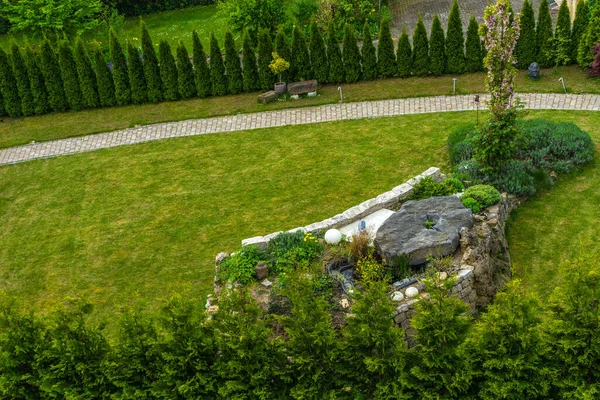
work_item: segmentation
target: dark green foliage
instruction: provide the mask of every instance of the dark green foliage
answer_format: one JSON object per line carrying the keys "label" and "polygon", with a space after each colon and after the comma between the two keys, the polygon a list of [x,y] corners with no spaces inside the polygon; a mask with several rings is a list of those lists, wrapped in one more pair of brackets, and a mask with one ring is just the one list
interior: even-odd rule
{"label": "dark green foliage", "polygon": [[436,13],[433,20],[430,41],[430,70],[433,75],[438,76],[442,75],[446,69],[446,64],[445,43],[444,32],[439,18]]}
{"label": "dark green foliage", "polygon": [[563,1],[560,6],[557,21],[554,42],[554,50],[555,58],[553,61],[553,65],[563,65],[571,63],[571,56],[573,52],[571,37],[571,18],[568,6],[567,1]]}
{"label": "dark green foliage", "polygon": [[519,19],[520,27],[520,34],[515,51],[519,69],[527,69],[531,63],[536,62],[536,36],[535,19],[533,7],[529,0],[525,0]]}
{"label": "dark green foliage", "polygon": [[238,282],[245,284],[252,282],[255,278],[255,267],[258,262],[266,260],[265,254],[256,246],[245,246],[233,255],[225,259],[219,266],[219,278],[224,281]]}
{"label": "dark green foliage", "polygon": [[232,33],[228,31],[225,36],[225,66],[228,84],[228,92],[231,94],[241,93],[243,89],[243,84],[242,71],[238,52],[235,47],[234,39]]}
{"label": "dark green foliage", "polygon": [[25,51],[25,62],[30,80],[31,89],[36,115],[42,115],[48,113],[50,106],[48,102],[48,93],[44,81],[44,77],[40,69],[36,60],[36,56],[31,48],[27,47]]}
{"label": "dark green foliage", "polygon": [[300,29],[297,23],[294,27],[292,35],[292,48],[291,46],[292,56],[290,62],[290,68],[293,81],[299,81],[306,80],[312,78],[309,54],[304,34]]}
{"label": "dark green foliage", "polygon": [[600,2],[596,2],[595,4],[590,6],[590,19],[586,29],[581,38],[579,45],[577,61],[578,61],[579,65],[585,68],[589,67],[594,62],[594,56],[593,49],[600,41]]}
{"label": "dark green foliage", "polygon": [[291,61],[292,57],[291,51],[289,46],[283,29],[279,29],[277,32],[275,42],[275,52],[282,58],[286,61],[290,62],[290,68],[281,74],[281,82],[291,82],[293,79],[293,74],[292,65]]}
{"label": "dark green foliage", "polygon": [[276,272],[288,272],[301,267],[306,268],[317,257],[321,255],[323,251],[323,246],[313,235],[299,231],[282,233],[269,242],[266,252],[270,259],[274,260],[273,267]]}
{"label": "dark green foliage", "polygon": [[398,43],[397,58],[398,76],[404,78],[410,76],[412,71],[412,51],[410,41],[407,33],[405,28],[403,26],[402,34],[399,39]]}
{"label": "dark green foliage", "polygon": [[179,94],[178,73],[174,58],[173,57],[171,48],[166,40],[161,40],[159,47],[160,73],[163,86],[163,91],[164,99],[168,101],[173,101],[179,99]]}
{"label": "dark green foliage", "polygon": [[115,32],[111,28],[110,35],[110,55],[112,63],[112,72],[115,90],[115,96],[118,105],[125,105],[131,103],[131,90],[129,78],[128,68],[123,50],[123,49]]}
{"label": "dark green foliage", "polygon": [[148,95],[148,101],[152,103],[157,103],[163,100],[163,89],[160,71],[159,62],[157,58],[153,43],[145,23],[141,20],[141,33],[143,64],[144,74],[146,82]]}
{"label": "dark green foliage", "polygon": [[329,62],[329,76],[328,81],[334,83],[340,83],[344,82],[345,78],[345,71],[342,59],[342,55],[340,49],[339,44],[336,38],[334,25],[332,20],[328,25],[327,50],[327,54]]}
{"label": "dark green foliage", "polygon": [[424,76],[428,75],[430,63],[429,54],[429,46],[426,29],[423,21],[419,13],[419,19],[413,35],[413,54],[412,63],[413,73],[417,76]]}
{"label": "dark green foliage", "polygon": [[345,72],[345,76],[346,82],[351,83],[358,82],[361,78],[362,73],[361,68],[361,58],[355,34],[352,25],[346,24],[344,28],[343,47],[343,61]]}
{"label": "dark green foliage", "polygon": [[116,105],[115,88],[112,73],[100,48],[96,48],[94,52],[95,56],[95,61],[96,73],[98,81],[98,90],[101,106],[108,107]]}
{"label": "dark green foliage", "polygon": [[484,185],[480,184],[478,185],[470,186],[462,195],[461,199],[464,203],[469,199],[474,200],[481,208],[485,208],[495,204],[500,201],[500,193],[497,189],[490,185]]}
{"label": "dark green foliage", "polygon": [[72,49],[70,45],[67,41],[62,41],[59,45],[59,55],[58,60],[61,71],[61,75],[64,85],[65,92],[69,106],[73,110],[79,110],[83,109],[85,105],[81,91],[78,74]]}
{"label": "dark green foliage", "polygon": [[458,1],[454,0],[449,16],[446,40],[447,71],[448,73],[457,74],[463,73],[465,69],[465,43],[462,23]]}
{"label": "dark green foliage", "polygon": [[65,111],[68,107],[66,96],[64,91],[63,82],[61,77],[61,73],[56,56],[55,52],[48,40],[45,40],[41,47],[40,68],[43,74],[46,88],[47,88],[50,107],[55,111]]}
{"label": "dark green foliage", "polygon": [[533,175],[534,172],[529,162],[513,159],[505,162],[497,174],[491,179],[491,183],[501,191],[513,194],[519,196],[530,196],[534,194],[536,190]]}
{"label": "dark green foliage", "polygon": [[396,60],[396,56],[394,53],[394,46],[390,29],[390,23],[388,18],[385,18],[381,23],[379,34],[379,38],[377,50],[377,64],[379,76],[383,78],[387,78],[395,76],[398,70],[398,66]]}
{"label": "dark green foliage", "polygon": [[[376,79],[378,74],[377,69],[377,63],[376,50],[371,37],[370,28],[367,21],[366,21],[363,27],[362,44],[361,54],[363,71],[363,78],[366,80],[371,80]],[[394,66],[395,64],[395,58],[394,60]]]}
{"label": "dark green foliage", "polygon": [[131,98],[133,104],[144,104],[148,99],[147,89],[143,67],[143,64],[141,59],[139,50],[130,43],[127,44],[128,62],[128,70],[131,88]]}
{"label": "dark green foliage", "polygon": [[309,43],[310,59],[313,70],[313,75],[316,80],[321,83],[327,83],[329,71],[329,63],[326,52],[324,41],[320,30],[317,24],[313,22],[310,28],[310,39]]}
{"label": "dark green foliage", "polygon": [[193,67],[189,57],[189,54],[185,46],[181,40],[177,49],[178,87],[181,98],[185,99],[195,97],[197,94]]}
{"label": "dark green foliage", "polygon": [[227,77],[225,74],[225,69],[220,48],[216,38],[211,33],[210,48],[210,72],[212,88],[212,94],[216,96],[227,94]]}
{"label": "dark green foliage", "polygon": [[35,107],[32,92],[31,94],[30,78],[22,55],[16,43],[12,43],[11,48],[11,57],[13,70],[19,97],[21,101],[21,109],[24,116],[29,116],[35,114]]}
{"label": "dark green foliage", "polygon": [[260,84],[256,56],[248,31],[245,31],[243,39],[243,50],[242,54],[243,66],[243,87],[246,92],[252,92],[256,91],[260,88]]}
{"label": "dark green foliage", "polygon": [[76,65],[85,106],[89,108],[95,108],[100,106],[100,101],[98,93],[98,89],[96,73],[95,73],[90,59],[84,47],[83,41],[79,38],[77,38],[75,46],[75,61]]}
{"label": "dark green foliage", "polygon": [[270,34],[267,29],[260,29],[258,36],[258,69],[260,85],[261,90],[265,91],[272,90],[275,80],[275,76],[268,66],[272,60],[273,49]]}
{"label": "dark green foliage", "polygon": [[193,31],[193,59],[195,79],[196,81],[197,94],[200,98],[209,97],[212,93],[212,88],[210,70],[202,44],[196,31]]}
{"label": "dark green foliage", "polygon": [[481,71],[483,68],[483,60],[482,41],[478,32],[479,26],[475,17],[471,17],[467,30],[466,47],[466,51],[465,72],[471,73]]}
{"label": "dark green foliage", "polygon": [[464,190],[464,186],[459,180],[452,178],[446,179],[437,184],[431,177],[425,177],[418,182],[414,187],[414,191],[409,197],[410,200],[421,200],[436,196],[447,196]]}
{"label": "dark green foliage", "polygon": [[539,7],[538,14],[538,20],[536,28],[536,56],[538,64],[542,67],[547,67],[552,66],[552,40],[553,34],[552,19],[550,14],[548,0],[542,0]]}
{"label": "dark green foliage", "polygon": [[578,1],[576,11],[575,18],[573,22],[571,41],[573,49],[571,56],[571,61],[576,61],[578,56],[579,44],[583,35],[587,29],[589,21],[589,9],[587,1]]}

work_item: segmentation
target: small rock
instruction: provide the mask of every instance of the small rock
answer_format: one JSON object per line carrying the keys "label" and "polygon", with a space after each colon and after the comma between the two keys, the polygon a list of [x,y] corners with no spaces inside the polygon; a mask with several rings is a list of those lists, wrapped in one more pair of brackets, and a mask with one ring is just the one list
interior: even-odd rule
{"label": "small rock", "polygon": [[317,96],[317,92],[315,91],[311,92],[309,92],[308,95],[308,97],[315,97]]}
{"label": "small rock", "polygon": [[395,289],[397,289],[401,287],[402,283],[401,281],[397,281],[393,283],[392,286]]}
{"label": "small rock", "polygon": [[260,281],[267,278],[268,276],[268,267],[265,262],[260,261],[256,264],[255,268],[256,278]]}
{"label": "small rock", "polygon": [[273,283],[267,279],[263,280],[260,284],[266,288],[272,287]]}
{"label": "small rock", "polygon": [[440,280],[445,280],[449,277],[448,276],[447,272],[440,272],[439,277]]}
{"label": "small rock", "polygon": [[290,99],[297,100],[300,98],[299,95],[291,95],[290,97],[292,98]]}
{"label": "small rock", "polygon": [[398,291],[395,291],[392,295],[392,301],[395,301],[399,302],[404,300],[404,296],[402,292]]}
{"label": "small rock", "polygon": [[411,298],[415,297],[419,294],[419,290],[415,287],[410,287],[406,289],[405,294],[407,297]]}
{"label": "small rock", "polygon": [[229,253],[224,252],[220,252],[216,257],[215,262],[216,265],[218,265],[225,259],[229,256]]}
{"label": "small rock", "polygon": [[340,306],[345,309],[349,308],[349,303],[348,299],[345,299],[345,298],[340,301]]}

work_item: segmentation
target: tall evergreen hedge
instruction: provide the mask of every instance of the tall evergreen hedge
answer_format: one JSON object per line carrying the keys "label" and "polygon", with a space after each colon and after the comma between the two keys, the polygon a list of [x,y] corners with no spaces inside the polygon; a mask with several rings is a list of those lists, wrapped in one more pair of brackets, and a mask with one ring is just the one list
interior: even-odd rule
{"label": "tall evergreen hedge", "polygon": [[338,41],[337,42],[333,21],[330,21],[328,25],[327,52],[329,63],[329,76],[328,81],[334,83],[340,83],[344,82],[345,78],[345,71],[341,52]]}
{"label": "tall evergreen hedge", "polygon": [[296,81],[307,80],[312,78],[310,59],[305,37],[298,24],[295,24],[292,35],[292,57],[290,63],[290,68],[293,74],[293,80]]}
{"label": "tall evergreen hedge", "polygon": [[212,94],[215,96],[223,95],[227,93],[227,77],[225,74],[225,65],[224,67],[221,51],[217,40],[214,36],[214,33],[211,33],[210,44],[210,72],[212,88]]}
{"label": "tall evergreen hedge", "polygon": [[379,77],[383,78],[387,78],[395,76],[397,72],[397,67],[396,56],[394,53],[394,46],[390,29],[390,23],[388,18],[384,18],[381,24],[379,34],[379,38],[377,50],[377,60]]}
{"label": "tall evergreen hedge", "polygon": [[119,40],[115,31],[112,28],[109,35],[110,55],[112,66],[112,73],[114,82],[116,99],[118,105],[128,105],[131,101],[131,88],[129,78],[128,68],[122,45]]}
{"label": "tall evergreen hedge", "polygon": [[272,60],[273,48],[269,30],[267,29],[260,29],[258,35],[258,65],[260,88],[264,91],[273,90],[275,81],[275,77],[269,66]]}
{"label": "tall evergreen hedge", "polygon": [[225,66],[228,83],[228,91],[231,95],[243,92],[243,83],[242,72],[239,54],[235,46],[233,35],[229,30],[225,36]]}
{"label": "tall evergreen hedge", "polygon": [[257,91],[260,87],[260,80],[259,80],[257,63],[255,51],[252,45],[252,41],[250,36],[248,30],[245,30],[243,38],[242,60],[243,64],[243,83],[244,91],[249,92]]}
{"label": "tall evergreen hedge", "polygon": [[361,68],[361,57],[353,27],[349,24],[344,25],[343,49],[342,53],[346,79],[347,83],[353,83],[359,81],[361,78],[362,73]]}
{"label": "tall evergreen hedge", "polygon": [[35,115],[42,115],[49,112],[50,108],[47,91],[43,75],[39,67],[36,58],[37,58],[30,46],[25,49],[25,62],[28,72],[34,105]]}
{"label": "tall evergreen hedge", "polygon": [[169,44],[166,40],[162,40],[159,44],[159,54],[161,81],[162,79],[164,99],[168,101],[174,101],[179,99],[179,94],[178,73],[175,61]]}
{"label": "tall evergreen hedge", "polygon": [[[362,36],[362,44],[361,55],[363,71],[363,78],[366,80],[371,80],[376,79],[378,75],[377,66],[377,59],[375,46],[373,44],[368,21],[366,21],[363,27]],[[395,65],[395,59],[394,62]]]}
{"label": "tall evergreen hedge", "polygon": [[571,57],[572,61],[576,61],[578,57],[579,45],[581,39],[587,28],[589,21],[589,11],[588,2],[582,0],[577,2],[577,6],[576,11],[575,18],[573,22],[572,34],[571,38],[572,42],[573,50]]}
{"label": "tall evergreen hedge", "polygon": [[75,61],[80,83],[81,90],[85,106],[88,108],[95,108],[100,106],[100,101],[98,93],[97,77],[89,57],[82,40],[78,37],[75,44]]}
{"label": "tall evergreen hedge", "polygon": [[536,32],[534,11],[532,4],[529,0],[524,0],[523,7],[519,17],[520,31],[520,35],[517,42],[515,52],[519,69],[527,69],[531,63],[536,62]]}
{"label": "tall evergreen hedge", "polygon": [[426,29],[423,21],[419,13],[419,17],[413,36],[413,56],[412,63],[413,73],[417,76],[424,76],[428,75],[430,66],[429,51],[429,46]]}
{"label": "tall evergreen hedge", "polygon": [[329,62],[327,55],[324,41],[320,30],[317,24],[313,22],[310,27],[310,38],[309,45],[311,64],[313,71],[313,75],[316,80],[321,83],[327,82],[329,71]]}
{"label": "tall evergreen hedge", "polygon": [[131,98],[133,104],[142,104],[148,102],[148,92],[145,77],[142,59],[141,59],[139,50],[130,43],[127,44],[128,62],[128,70],[131,89]]}
{"label": "tall evergreen hedge", "polygon": [[562,1],[559,10],[556,27],[554,40],[555,52],[557,59],[553,60],[553,64],[567,64],[571,63],[571,56],[573,52],[571,37],[571,17],[567,1]]}
{"label": "tall evergreen hedge", "polygon": [[465,43],[462,23],[458,1],[454,0],[449,16],[446,40],[447,72],[453,74],[459,74],[464,72],[465,66]]}
{"label": "tall evergreen hedge", "polygon": [[16,43],[11,43],[11,54],[12,66],[17,87],[19,97],[21,100],[21,109],[24,116],[29,116],[35,114],[35,106],[33,96],[31,90],[30,78],[23,56]]}
{"label": "tall evergreen hedge", "polygon": [[12,66],[6,53],[3,49],[0,48],[0,89],[3,98],[5,111],[12,118],[18,118],[23,115],[21,106],[21,102],[17,85]]}
{"label": "tall evergreen hedge", "polygon": [[585,68],[589,67],[594,61],[593,47],[600,42],[600,1],[597,1],[590,9],[591,13],[591,17],[585,32],[582,36],[579,45],[577,61],[578,61],[579,65]]}
{"label": "tall evergreen hedge", "polygon": [[85,106],[82,93],[72,48],[68,42],[65,40],[60,42],[59,47],[59,55],[58,59],[67,100],[69,105],[72,110],[82,110]]}
{"label": "tall evergreen hedge", "polygon": [[409,77],[412,71],[412,61],[413,57],[412,54],[412,50],[410,40],[406,31],[405,27],[403,27],[401,36],[398,41],[397,60],[398,76],[402,78]]}
{"label": "tall evergreen hedge", "polygon": [[145,22],[141,21],[141,33],[143,64],[144,74],[147,87],[148,101],[152,103],[157,103],[163,100],[163,91],[162,80],[160,74],[159,62],[156,54],[155,47],[147,28]]}
{"label": "tall evergreen hedge", "polygon": [[433,20],[430,39],[430,70],[433,76],[440,76],[445,72],[446,68],[445,40],[444,33],[438,14],[436,13]]}
{"label": "tall evergreen hedge", "polygon": [[177,51],[178,84],[178,87],[181,98],[186,99],[197,96],[196,84],[192,62],[190,60],[189,54],[182,40],[180,42]]}
{"label": "tall evergreen hedge", "polygon": [[45,83],[48,93],[48,97],[50,106],[53,110],[58,112],[67,110],[68,106],[60,70],[55,52],[50,43],[50,41],[46,39],[42,45],[41,49],[40,64],[40,68],[43,74]]}
{"label": "tall evergreen hedge", "polygon": [[548,0],[542,0],[539,7],[538,16],[538,20],[536,28],[536,55],[538,64],[542,67],[548,67],[552,65],[552,41],[553,35],[552,20],[549,8]]}
{"label": "tall evergreen hedge", "polygon": [[477,72],[483,70],[483,60],[482,41],[478,32],[479,26],[475,17],[474,16],[470,19],[467,31],[466,48],[466,58],[465,71],[469,73]]}
{"label": "tall evergreen hedge", "polygon": [[292,57],[291,51],[286,38],[284,31],[280,28],[277,32],[275,42],[275,50],[279,56],[290,63],[290,68],[286,71],[281,74],[281,78],[282,82],[290,82],[294,79],[294,75],[293,66],[291,61]]}
{"label": "tall evergreen hedge", "polygon": [[95,66],[98,83],[98,90],[101,106],[106,107],[110,107],[116,105],[117,103],[115,92],[115,87],[111,69],[110,68],[101,49],[98,46],[94,51],[94,55]]}
{"label": "tall evergreen hedge", "polygon": [[195,78],[196,82],[197,94],[200,98],[204,98],[210,96],[212,91],[212,87],[210,73],[210,69],[208,65],[205,52],[202,44],[196,31],[193,31],[193,59]]}

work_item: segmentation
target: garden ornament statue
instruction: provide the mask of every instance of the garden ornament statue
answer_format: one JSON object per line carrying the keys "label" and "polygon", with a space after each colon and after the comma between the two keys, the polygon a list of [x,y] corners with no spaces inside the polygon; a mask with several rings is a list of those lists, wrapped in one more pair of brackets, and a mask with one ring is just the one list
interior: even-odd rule
{"label": "garden ornament statue", "polygon": [[528,69],[528,75],[530,79],[534,79],[535,80],[539,79],[540,75],[540,68],[538,64],[539,63],[534,62],[532,63],[531,63]]}

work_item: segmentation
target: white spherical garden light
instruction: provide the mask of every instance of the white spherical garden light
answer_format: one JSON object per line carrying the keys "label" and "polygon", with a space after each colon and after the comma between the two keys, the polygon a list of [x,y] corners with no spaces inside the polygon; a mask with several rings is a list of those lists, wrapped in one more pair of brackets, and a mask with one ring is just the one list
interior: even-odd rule
{"label": "white spherical garden light", "polygon": [[329,229],[325,234],[324,238],[327,243],[330,244],[338,244],[342,239],[342,234],[339,230],[335,229]]}

